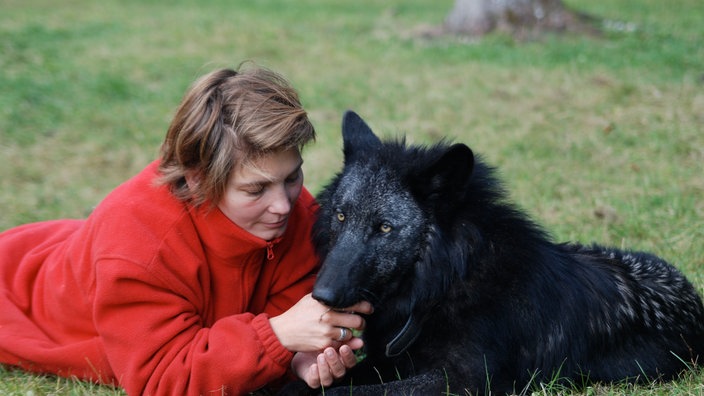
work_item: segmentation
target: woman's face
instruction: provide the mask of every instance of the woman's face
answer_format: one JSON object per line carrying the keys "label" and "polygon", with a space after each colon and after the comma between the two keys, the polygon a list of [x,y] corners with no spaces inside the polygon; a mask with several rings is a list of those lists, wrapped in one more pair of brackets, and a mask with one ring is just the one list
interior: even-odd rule
{"label": "woman's face", "polygon": [[224,194],[218,205],[219,209],[233,222],[256,237],[269,241],[282,236],[286,229],[290,213],[301,191],[303,183],[302,160],[299,150],[294,148],[269,154],[256,161],[253,167],[246,167],[240,166],[235,169],[229,181]]}

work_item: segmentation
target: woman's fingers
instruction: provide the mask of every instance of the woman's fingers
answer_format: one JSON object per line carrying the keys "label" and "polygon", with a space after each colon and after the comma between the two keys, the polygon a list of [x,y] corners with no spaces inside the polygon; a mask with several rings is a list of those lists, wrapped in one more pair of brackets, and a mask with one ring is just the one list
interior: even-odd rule
{"label": "woman's fingers", "polygon": [[[353,338],[343,344],[348,347],[353,351],[361,349],[364,345],[364,341],[361,338],[357,337],[353,337]],[[354,354],[352,351],[352,356],[354,356]]]}
{"label": "woman's fingers", "polygon": [[323,386],[329,386],[333,383],[334,379],[324,353],[320,353],[317,357],[317,362],[320,384]]}
{"label": "woman's fingers", "polygon": [[270,319],[271,327],[283,345],[291,351],[319,351],[329,346],[339,347],[343,343],[357,349],[361,341],[354,334],[352,330],[363,330],[366,324],[363,315],[373,312],[371,304],[365,301],[356,304],[343,310],[337,310],[326,306],[315,300],[308,294],[286,312]]}
{"label": "woman's fingers", "polygon": [[331,386],[335,381],[344,377],[348,369],[352,367],[356,364],[356,359],[350,348],[344,345],[341,352],[336,351],[335,348],[330,347],[325,349],[322,353],[317,356],[317,362],[318,376],[321,386]]}
{"label": "woman's fingers", "polygon": [[373,312],[373,306],[367,301],[362,301],[352,306],[345,309],[343,310],[346,311],[353,312],[363,314],[372,314]]}
{"label": "woman's fingers", "polygon": [[308,386],[313,389],[318,388],[322,385],[320,379],[318,365],[314,364],[309,367],[308,371],[309,371],[308,375],[304,379]]}
{"label": "woman's fingers", "polygon": [[330,310],[322,314],[319,319],[319,323],[327,324],[335,327],[352,329],[363,330],[365,327],[366,323],[363,317],[353,313]]}
{"label": "woman's fingers", "polygon": [[334,348],[325,348],[324,355],[329,368],[331,374],[334,379],[342,378],[345,374],[347,368],[341,359],[341,357],[338,353]]}
{"label": "woman's fingers", "polygon": [[328,347],[321,353],[312,353],[308,352],[296,354],[292,362],[292,370],[312,388],[317,388],[321,386],[329,386],[346,375],[347,371],[356,365],[357,360],[352,348],[347,345],[342,345],[337,349],[333,347]]}
{"label": "woman's fingers", "polygon": [[357,362],[357,358],[353,351],[351,347],[347,345],[342,345],[339,349],[340,361],[347,369],[351,368],[355,366]]}

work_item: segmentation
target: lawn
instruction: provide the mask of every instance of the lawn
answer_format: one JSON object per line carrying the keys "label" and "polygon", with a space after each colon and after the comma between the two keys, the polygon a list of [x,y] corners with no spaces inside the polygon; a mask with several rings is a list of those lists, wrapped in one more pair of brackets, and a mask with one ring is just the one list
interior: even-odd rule
{"label": "lawn", "polygon": [[[574,8],[604,18],[602,37],[551,36],[520,43],[500,34],[477,40],[452,37],[428,38],[418,33],[442,22],[453,0],[362,0],[353,2],[313,0],[210,1],[206,2],[4,0],[0,18],[0,231],[27,222],[66,217],[85,217],[108,192],[154,159],[171,117],[185,89],[198,76],[212,69],[251,60],[280,72],[296,86],[318,132],[318,141],[304,152],[306,185],[316,193],[341,165],[340,117],[346,108],[357,110],[378,133],[391,137],[406,135],[411,142],[431,142],[444,137],[466,143],[498,169],[514,201],[531,213],[558,240],[594,242],[651,251],[668,259],[704,290],[704,1],[679,0],[676,5],[658,0],[566,0]],[[82,383],[0,370],[0,394],[120,394],[116,390]],[[704,394],[704,375],[696,370],[673,384],[633,387],[599,386],[585,390],[589,394]],[[537,393],[556,393],[548,386]]]}

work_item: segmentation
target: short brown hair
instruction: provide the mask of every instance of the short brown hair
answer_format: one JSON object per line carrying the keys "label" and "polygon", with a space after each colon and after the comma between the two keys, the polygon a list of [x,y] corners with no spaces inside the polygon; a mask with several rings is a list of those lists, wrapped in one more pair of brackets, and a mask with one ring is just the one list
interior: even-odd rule
{"label": "short brown hair", "polygon": [[[160,181],[171,186],[173,194],[180,199],[199,205],[207,201],[215,205],[223,195],[230,176],[236,166],[250,164],[260,156],[276,151],[294,148],[302,149],[305,144],[315,139],[315,132],[299,100],[297,93],[282,76],[266,68],[255,67],[242,70],[222,69],[214,71],[198,79],[187,92],[177,110],[161,148],[161,162],[159,168],[162,175]],[[196,175],[196,186],[189,186],[186,181],[186,174]]]}

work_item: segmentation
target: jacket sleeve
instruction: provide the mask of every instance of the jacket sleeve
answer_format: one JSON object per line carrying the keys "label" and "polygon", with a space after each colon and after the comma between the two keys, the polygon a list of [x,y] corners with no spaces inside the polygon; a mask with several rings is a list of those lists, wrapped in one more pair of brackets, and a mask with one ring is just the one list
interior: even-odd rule
{"label": "jacket sleeve", "polygon": [[110,363],[120,383],[129,394],[141,395],[174,394],[186,395],[215,394],[240,394],[255,390],[286,374],[292,354],[281,345],[270,326],[266,314],[255,315],[248,313],[239,314],[220,319],[211,327],[204,327],[200,314],[205,308],[199,305],[203,298],[198,295],[200,291],[168,278],[168,274],[155,273],[128,261],[116,259],[104,259],[97,263],[94,317]]}

